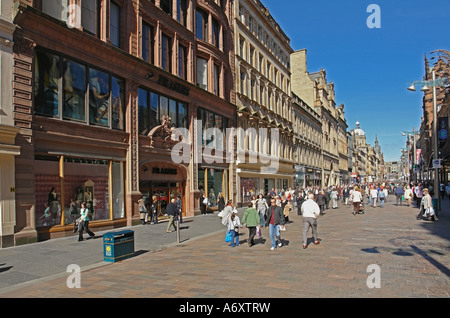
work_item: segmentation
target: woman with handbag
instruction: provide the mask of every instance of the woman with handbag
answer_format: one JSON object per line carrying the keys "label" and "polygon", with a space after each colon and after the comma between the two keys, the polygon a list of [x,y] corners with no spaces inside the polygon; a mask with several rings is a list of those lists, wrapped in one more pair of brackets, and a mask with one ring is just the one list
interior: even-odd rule
{"label": "woman with handbag", "polygon": [[242,227],[239,217],[237,215],[238,211],[237,210],[233,210],[231,215],[228,220],[227,229],[227,233],[232,235],[231,236],[231,242],[230,246],[232,247],[239,246],[239,228]]}
{"label": "woman with handbag", "polygon": [[432,199],[429,193],[429,192],[428,188],[423,189],[423,190],[422,204],[421,202],[422,207],[416,219],[420,219],[422,214],[423,214],[427,217],[431,217],[432,222],[437,220],[434,209],[432,205]]}

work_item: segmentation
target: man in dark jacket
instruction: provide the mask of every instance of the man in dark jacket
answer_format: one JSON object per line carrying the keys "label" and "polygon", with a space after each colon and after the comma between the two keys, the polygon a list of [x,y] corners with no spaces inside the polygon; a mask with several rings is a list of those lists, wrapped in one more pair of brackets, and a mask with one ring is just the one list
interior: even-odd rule
{"label": "man in dark jacket", "polygon": [[395,193],[394,191],[396,198],[396,203],[397,207],[399,202],[400,202],[400,206],[402,206],[402,196],[404,195],[404,191],[402,186],[400,183],[395,190]]}
{"label": "man in dark jacket", "polygon": [[177,207],[175,203],[175,199],[171,199],[171,202],[167,205],[166,209],[166,213],[169,217],[169,221],[166,232],[170,233],[170,227],[173,226],[176,231],[175,223],[174,225],[174,219],[177,214],[178,214],[177,209]]}
{"label": "man in dark jacket", "polygon": [[266,224],[269,228],[269,234],[271,241],[271,250],[274,250],[277,246],[281,248],[282,244],[280,234],[280,225],[285,225],[285,219],[284,214],[282,208],[276,205],[276,198],[272,198],[270,207],[267,209],[266,216]]}
{"label": "man in dark jacket", "polygon": [[316,197],[316,201],[319,206],[320,210],[320,215],[323,215],[324,213],[324,207],[326,203],[326,198],[325,194],[323,190],[320,190]]}

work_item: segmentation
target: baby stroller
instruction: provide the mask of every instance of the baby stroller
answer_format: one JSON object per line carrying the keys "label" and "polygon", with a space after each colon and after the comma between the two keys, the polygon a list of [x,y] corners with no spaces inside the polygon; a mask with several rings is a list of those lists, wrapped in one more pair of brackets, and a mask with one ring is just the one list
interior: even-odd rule
{"label": "baby stroller", "polygon": [[364,214],[364,208],[365,210],[364,204],[362,201],[359,207],[359,212],[357,213],[361,214]]}

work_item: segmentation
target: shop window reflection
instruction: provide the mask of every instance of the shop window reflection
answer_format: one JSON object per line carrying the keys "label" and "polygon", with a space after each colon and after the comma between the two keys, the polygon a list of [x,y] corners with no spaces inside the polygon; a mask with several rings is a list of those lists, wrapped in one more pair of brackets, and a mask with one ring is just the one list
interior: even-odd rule
{"label": "shop window reflection", "polygon": [[109,85],[109,76],[108,74],[94,69],[90,69],[89,72],[89,120],[90,124],[105,126],[109,126],[108,112],[109,110],[109,96],[110,92]]}
{"label": "shop window reflection", "polygon": [[60,64],[59,56],[44,52],[37,51],[35,59],[35,90],[34,88],[35,95],[35,101],[34,108],[36,113],[42,115],[55,117],[59,116],[59,92]]}
{"label": "shop window reflection", "polygon": [[82,65],[64,58],[63,67],[63,98],[64,102],[63,107],[63,117],[66,119],[71,119],[83,121],[86,121],[85,110],[86,79],[86,67]]}

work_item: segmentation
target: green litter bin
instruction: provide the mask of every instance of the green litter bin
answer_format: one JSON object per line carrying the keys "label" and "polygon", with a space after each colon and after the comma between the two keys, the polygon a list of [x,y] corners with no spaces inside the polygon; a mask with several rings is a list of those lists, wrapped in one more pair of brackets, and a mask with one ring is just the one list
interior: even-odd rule
{"label": "green litter bin", "polygon": [[134,256],[134,231],[130,230],[122,230],[124,231],[110,232],[103,234],[104,257],[104,261],[111,262],[115,262],[123,260],[130,257]]}
{"label": "green litter bin", "polygon": [[435,198],[432,198],[432,204],[433,208],[436,212],[439,211],[438,202],[439,199]]}

